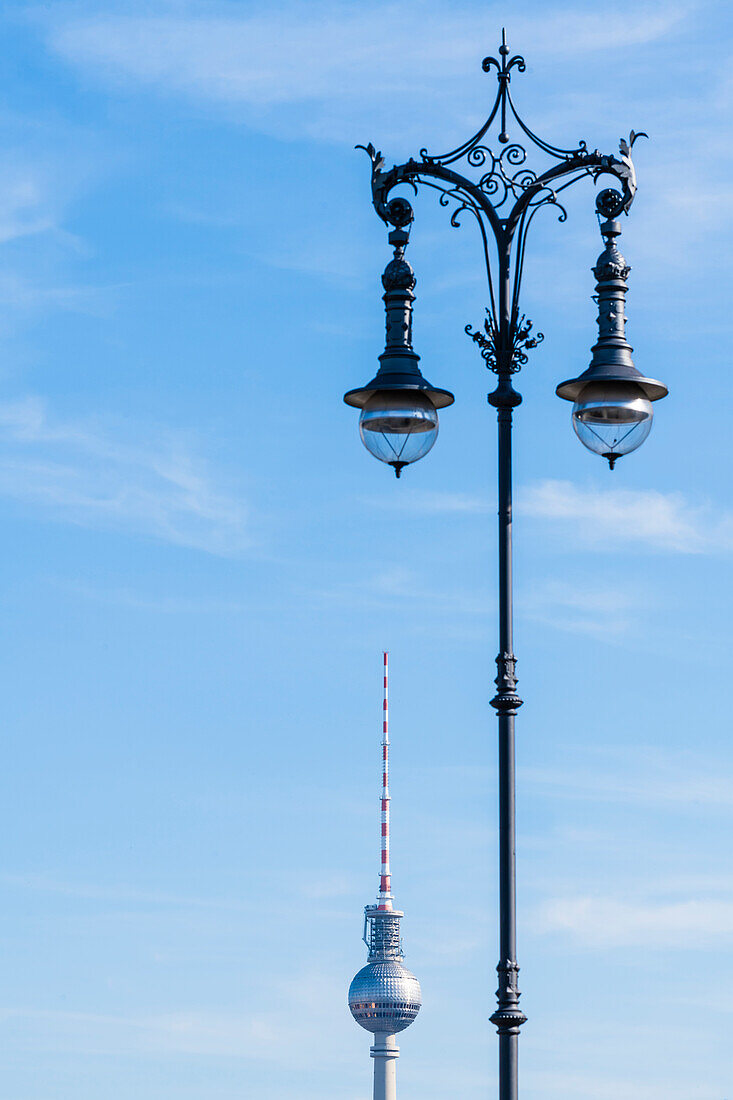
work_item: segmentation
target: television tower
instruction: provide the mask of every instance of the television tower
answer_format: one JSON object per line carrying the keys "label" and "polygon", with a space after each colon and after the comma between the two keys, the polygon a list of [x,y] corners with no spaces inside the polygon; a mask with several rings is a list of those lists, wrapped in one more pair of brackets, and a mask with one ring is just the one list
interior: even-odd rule
{"label": "television tower", "polygon": [[374,1062],[374,1100],[396,1100],[396,1060],[400,1054],[394,1036],[413,1022],[421,1006],[421,993],[418,980],[402,963],[403,956],[400,923],[403,913],[393,907],[389,853],[389,813],[390,799],[388,785],[389,741],[388,732],[388,654],[384,651],[384,697],[383,708],[381,826],[381,863],[379,893],[376,904],[365,906],[364,937],[368,950],[368,963],[358,972],[351,983],[348,996],[349,1007],[356,1022],[374,1034],[374,1045],[369,1049]]}

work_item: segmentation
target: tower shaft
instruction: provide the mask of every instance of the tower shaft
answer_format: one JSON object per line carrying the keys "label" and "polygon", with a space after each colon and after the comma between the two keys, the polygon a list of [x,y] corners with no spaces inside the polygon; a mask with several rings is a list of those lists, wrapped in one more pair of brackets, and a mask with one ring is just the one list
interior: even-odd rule
{"label": "tower shaft", "polygon": [[375,1033],[374,1044],[370,1049],[371,1056],[374,1060],[374,1077],[373,1100],[396,1100],[396,1061],[399,1056],[399,1051],[394,1034]]}

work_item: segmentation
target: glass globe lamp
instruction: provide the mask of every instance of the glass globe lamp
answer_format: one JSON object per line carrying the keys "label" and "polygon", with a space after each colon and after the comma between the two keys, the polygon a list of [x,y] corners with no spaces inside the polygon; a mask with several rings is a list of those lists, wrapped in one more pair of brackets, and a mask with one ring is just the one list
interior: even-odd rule
{"label": "glass globe lamp", "polygon": [[635,450],[645,441],[651,429],[653,418],[652,403],[641,386],[630,382],[612,381],[597,381],[586,384],[578,393],[572,408],[572,424],[576,434],[585,447],[607,459],[612,470],[618,458]]}
{"label": "glass globe lamp", "polygon": [[378,390],[371,395],[362,408],[359,423],[359,428],[362,441],[369,452],[381,461],[393,467],[398,478],[403,467],[425,456],[435,443],[439,426],[437,409],[427,394],[417,389]]}

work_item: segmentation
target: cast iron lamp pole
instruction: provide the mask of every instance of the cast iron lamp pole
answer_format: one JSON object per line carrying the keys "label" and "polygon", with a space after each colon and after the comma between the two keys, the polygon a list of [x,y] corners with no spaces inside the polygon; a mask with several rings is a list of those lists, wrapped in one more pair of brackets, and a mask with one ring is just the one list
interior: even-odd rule
{"label": "cast iron lamp pole", "polygon": [[[512,70],[525,71],[524,58],[510,55],[503,33],[499,60],[489,56],[483,62],[484,71],[497,70],[498,90],[487,122],[473,137],[450,153],[434,157],[422,149],[418,158],[384,171],[384,160],[371,144],[365,147],[372,161],[372,199],[379,217],[393,228],[388,237],[396,252],[383,275],[388,334],[378,373],[367,385],[345,394],[346,403],[361,409],[360,430],[365,447],[400,474],[403,467],[428,453],[438,434],[438,410],[453,403],[453,394],[430,384],[420,372],[411,334],[414,273],[404,256],[414,212],[406,198],[389,194],[401,184],[430,186],[440,192],[440,205],[453,207],[451,223],[457,227],[462,211],[474,215],[481,235],[488,282],[489,304],[482,331],[465,330],[479,346],[488,367],[497,375],[497,385],[488,398],[498,419],[499,646],[495,695],[491,702],[497,712],[499,743],[499,947],[497,1008],[491,1017],[499,1036],[499,1100],[518,1100],[518,1034],[526,1018],[519,1005],[516,927],[514,723],[522,700],[517,696],[512,613],[512,416],[521,399],[511,378],[527,361],[527,352],[544,338],[520,312],[519,303],[527,231],[538,208],[555,205],[561,222],[567,218],[557,194],[584,177],[613,176],[622,190],[606,189],[597,194],[596,206],[605,247],[594,268],[599,332],[589,368],[579,377],[559,384],[557,395],[573,402],[572,424],[585,446],[607,459],[612,469],[617,459],[638,447],[650,432],[653,402],[665,396],[667,387],[635,370],[625,332],[626,262],[616,246],[621,212],[628,213],[637,187],[631,152],[637,134],[621,141],[619,157],[589,151],[585,141],[569,151],[555,147],[535,135],[520,118],[509,91]],[[525,166],[527,150],[508,136],[507,123],[516,124],[528,140],[550,158],[550,166],[541,174]],[[502,152],[494,154],[484,140],[496,118]],[[475,180],[458,173],[453,166],[462,160],[479,171]]]}

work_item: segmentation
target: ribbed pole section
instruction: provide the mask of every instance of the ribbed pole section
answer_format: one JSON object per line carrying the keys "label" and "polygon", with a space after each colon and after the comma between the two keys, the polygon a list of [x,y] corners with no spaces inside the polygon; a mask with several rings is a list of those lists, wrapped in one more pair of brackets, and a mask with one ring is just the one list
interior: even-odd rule
{"label": "ribbed pole section", "polygon": [[498,552],[499,652],[497,656],[496,696],[491,701],[497,712],[498,722],[499,872],[499,948],[497,1008],[491,1018],[499,1034],[499,1100],[518,1100],[518,1041],[521,1025],[527,1020],[519,1006],[518,970],[516,946],[515,787],[515,764],[514,733],[515,715],[522,702],[516,691],[516,660],[513,649],[512,502],[512,430],[513,410],[522,400],[512,386],[513,357],[512,316],[509,301],[510,238],[506,238],[500,250],[501,278],[499,288],[501,322],[497,352],[498,386],[488,399],[497,409],[498,435]]}
{"label": "ribbed pole section", "polygon": [[499,1100],[518,1100],[518,1041],[520,1029],[526,1018],[519,1007],[518,966],[516,952],[515,789],[514,725],[516,712],[521,702],[516,692],[515,659],[513,650],[512,607],[512,460],[511,447],[512,407],[498,407],[499,490],[499,653],[497,657],[497,694],[491,703],[498,711],[499,849],[499,876],[500,958],[497,968],[499,980],[497,992],[498,1008],[491,1018],[499,1033]]}

